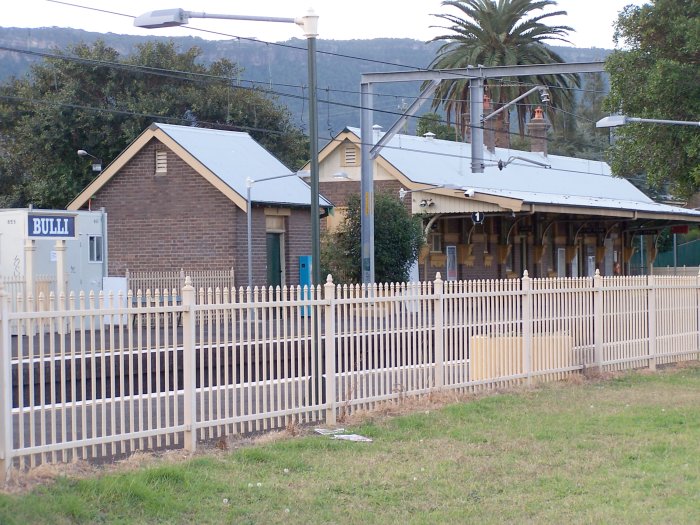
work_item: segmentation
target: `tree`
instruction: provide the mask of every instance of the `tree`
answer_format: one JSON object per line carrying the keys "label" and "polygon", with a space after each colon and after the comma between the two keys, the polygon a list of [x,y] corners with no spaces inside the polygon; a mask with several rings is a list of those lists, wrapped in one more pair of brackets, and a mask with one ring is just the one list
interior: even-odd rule
{"label": "tree", "polygon": [[606,131],[595,128],[595,122],[604,116],[603,103],[607,89],[604,83],[603,75],[595,73],[582,74],[583,86],[582,95],[575,103],[573,110],[569,112],[560,111],[551,116],[553,123],[553,132],[548,145],[549,154],[561,155],[596,160],[603,160],[603,153],[607,147],[608,140]]}
{"label": "tree", "polygon": [[[446,27],[451,33],[435,37],[433,41],[444,41],[430,67],[434,69],[453,69],[479,65],[496,66],[557,63],[565,62],[561,57],[543,43],[548,40],[568,41],[564,38],[571,29],[567,26],[548,26],[541,21],[552,16],[565,15],[566,11],[557,11],[533,16],[532,12],[557,4],[551,0],[444,0],[441,5],[461,10],[462,17],[450,14],[434,15],[452,24]],[[486,87],[495,109],[524,93],[534,85],[551,86],[551,102],[554,107],[569,107],[573,103],[571,88],[579,86],[578,75],[556,74],[531,77],[507,78],[489,82]],[[469,84],[467,79],[442,82],[434,96],[433,108],[444,106],[448,121],[456,123],[463,137],[467,138],[469,126]],[[502,135],[508,136],[507,111],[496,117],[497,142]],[[520,134],[524,134],[527,106],[520,104],[517,109],[518,122]]]}
{"label": "tree", "polygon": [[292,126],[288,111],[260,91],[235,87],[233,80],[237,73],[237,66],[224,59],[205,66],[198,63],[200,52],[196,46],[180,53],[172,42],[151,42],[137,46],[133,55],[122,58],[117,51],[99,41],[92,45],[79,44],[33,67],[27,78],[10,80],[0,87],[0,187],[3,191],[0,206],[63,207],[90,182],[94,175],[89,164],[75,154],[78,149],[84,149],[108,162],[114,158],[154,121],[227,129],[245,130],[292,169],[300,167],[307,156],[306,141],[300,131]]}
{"label": "tree", "polygon": [[427,133],[431,133],[435,134],[435,138],[443,140],[456,141],[456,131],[454,127],[444,123],[440,116],[436,113],[424,113],[419,119],[416,130],[416,135],[423,136]]}
{"label": "tree", "polygon": [[[606,61],[606,69],[610,75],[610,92],[605,104],[608,111],[621,113],[631,117],[651,118],[686,121],[700,121],[700,4],[695,0],[654,0],[641,7],[627,6],[620,14],[615,26],[615,40],[629,46],[611,54]],[[640,123],[621,126],[614,131],[615,139],[609,152],[609,159],[614,174],[630,177],[640,173],[646,174],[649,185],[657,190],[666,185],[674,195],[686,197],[700,189],[700,134],[697,127]]]}
{"label": "tree", "polygon": [[[410,267],[416,261],[420,247],[424,244],[424,239],[421,219],[411,214],[395,196],[384,193],[375,193],[375,277],[377,282],[404,282],[408,280]],[[361,212],[359,195],[355,194],[349,197],[345,219],[336,231],[325,235],[321,260],[324,274],[330,273],[336,282],[357,283],[361,281]]]}

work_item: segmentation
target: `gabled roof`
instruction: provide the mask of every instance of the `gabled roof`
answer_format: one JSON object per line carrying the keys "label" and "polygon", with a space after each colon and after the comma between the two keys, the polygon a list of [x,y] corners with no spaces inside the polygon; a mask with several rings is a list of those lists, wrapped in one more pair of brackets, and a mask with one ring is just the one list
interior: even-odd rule
{"label": "gabled roof", "polygon": [[[419,187],[423,185],[443,185],[474,190],[475,198],[487,201],[492,197],[544,207],[573,207],[590,209],[627,210],[641,213],[645,216],[670,215],[682,215],[685,220],[700,220],[700,212],[685,208],[657,203],[647,196],[626,179],[612,176],[609,166],[604,162],[500,148],[491,153],[484,149],[484,173],[471,173],[471,144],[409,135],[396,134],[378,154],[409,181]],[[507,162],[512,156],[533,161],[514,159],[500,170],[497,161]],[[360,130],[356,128],[345,128],[349,132],[360,138]],[[384,134],[375,131],[374,143]]]}
{"label": "gabled roof", "polygon": [[[298,176],[280,177],[291,173],[289,169],[253,139],[248,133],[154,123],[146,130],[128,147],[82,192],[69,204],[68,209],[79,209],[152,139],[156,138],[176,154],[242,209],[246,210],[247,177],[258,181],[251,186],[251,202],[273,205],[310,206],[310,186]],[[319,203],[321,207],[331,207],[330,202],[320,196]],[[276,180],[264,181],[273,176]]]}

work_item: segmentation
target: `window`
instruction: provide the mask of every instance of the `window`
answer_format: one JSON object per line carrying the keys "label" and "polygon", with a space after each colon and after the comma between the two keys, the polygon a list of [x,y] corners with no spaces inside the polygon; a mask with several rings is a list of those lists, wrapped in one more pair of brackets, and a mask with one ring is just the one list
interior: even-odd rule
{"label": "window", "polygon": [[557,248],[557,277],[561,278],[566,277],[566,248]]}
{"label": "window", "polygon": [[155,175],[167,175],[167,150],[157,150],[155,153]]}
{"label": "window", "polygon": [[595,275],[596,267],[595,247],[590,245],[585,246],[586,254],[586,276],[591,276],[591,277]]}
{"label": "window", "polygon": [[446,280],[451,281],[457,280],[457,246],[453,245],[447,245],[446,248],[447,263],[446,266]]}
{"label": "window", "polygon": [[89,262],[103,262],[103,253],[102,236],[96,236],[92,235],[88,237],[89,253]]}
{"label": "window", "polygon": [[428,240],[430,248],[431,253],[442,253],[442,233],[431,233]]}
{"label": "window", "polygon": [[285,232],[285,223],[284,216],[266,216],[266,232]]}

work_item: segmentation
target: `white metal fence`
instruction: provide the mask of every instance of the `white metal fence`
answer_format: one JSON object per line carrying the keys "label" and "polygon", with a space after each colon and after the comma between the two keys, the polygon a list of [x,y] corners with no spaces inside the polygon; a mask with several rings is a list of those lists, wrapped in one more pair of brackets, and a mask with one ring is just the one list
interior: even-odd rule
{"label": "white metal fence", "polygon": [[[56,293],[56,279],[55,275],[36,275],[30,283],[33,293],[28,294],[28,283],[24,276],[0,277],[0,281],[6,292],[13,300],[13,304],[16,304],[18,298],[26,298],[29,294],[37,297],[42,294],[48,297],[51,292]],[[23,305],[21,309],[26,309],[26,305]]]}
{"label": "white metal fence", "polygon": [[700,268],[696,266],[693,267],[679,266],[674,267],[671,266],[667,267],[653,267],[653,274],[657,276],[668,276],[670,275],[675,276],[697,276]]}
{"label": "white metal fence", "polygon": [[119,455],[136,450],[169,447],[195,448],[198,441],[228,434],[282,428],[289,420],[334,423],[340,415],[381,402],[447,389],[467,391],[557,379],[590,368],[620,370],[699,358],[700,281],[698,277],[603,277],[572,279],[531,279],[526,275],[523,279],[403,284],[375,286],[336,286],[331,282],[314,289],[201,290],[198,296],[189,282],[178,295],[148,296],[144,299],[100,294],[28,299],[29,311],[13,311],[6,293],[0,290],[0,471],[4,476],[11,466],[23,468],[41,463]]}
{"label": "white metal fence", "polygon": [[135,296],[139,293],[146,294],[148,290],[155,295],[156,290],[165,295],[178,295],[184,286],[186,276],[190,277],[192,286],[198,289],[235,289],[233,267],[227,269],[217,270],[206,270],[186,271],[182,269],[175,271],[131,271],[127,269],[125,275],[127,283],[127,290]]}

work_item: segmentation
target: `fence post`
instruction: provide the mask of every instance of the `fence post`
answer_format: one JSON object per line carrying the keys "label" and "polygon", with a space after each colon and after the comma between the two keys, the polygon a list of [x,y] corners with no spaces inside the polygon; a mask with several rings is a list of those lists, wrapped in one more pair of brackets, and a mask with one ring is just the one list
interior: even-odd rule
{"label": "fence post", "polygon": [[[58,297],[65,296],[66,292],[65,271],[65,263],[66,241],[62,239],[57,240],[53,249],[56,253],[56,296]],[[63,309],[65,305],[61,305],[61,309]]]}
{"label": "fence post", "polygon": [[526,383],[529,387],[532,383],[532,360],[533,326],[533,300],[531,279],[527,270],[525,270],[521,281],[523,294],[523,340],[523,361],[524,371],[526,375]]}
{"label": "fence post", "polygon": [[444,301],[444,284],[439,271],[435,277],[434,286],[435,297],[433,305],[434,314],[435,352],[435,389],[442,389],[444,386]]}
{"label": "fence post", "polygon": [[11,342],[10,329],[8,316],[10,311],[9,304],[9,295],[0,281],[0,483],[4,483],[9,480],[12,463],[13,442],[12,407]]}
{"label": "fence post", "polygon": [[648,283],[648,354],[649,352],[648,365],[650,370],[656,370],[656,348],[657,328],[656,323],[657,319],[656,312],[656,296],[657,294],[655,276],[653,275],[647,275]]}
{"label": "fence post", "polygon": [[25,266],[24,270],[25,286],[24,295],[25,293],[25,299],[31,296],[34,296],[34,257],[36,249],[35,240],[31,239],[27,239],[25,242],[24,252],[25,250]]}
{"label": "fence post", "polygon": [[[697,342],[697,348],[700,350],[700,268],[697,275],[696,273],[696,309],[697,315],[696,326],[698,339]],[[700,359],[700,351],[696,354],[696,359]]]}
{"label": "fence post", "polygon": [[[66,288],[65,270],[66,242],[64,239],[57,239],[53,248],[56,253],[56,291],[55,296],[57,299],[56,306],[59,311],[65,310]],[[65,317],[57,317],[58,333],[64,335],[65,333]]]}
{"label": "fence post", "polygon": [[326,391],[325,396],[326,404],[326,425],[336,425],[336,410],[337,406],[336,391],[336,365],[335,310],[336,306],[335,301],[335,286],[331,275],[329,273],[324,288],[324,300],[328,302],[325,306],[325,328],[324,332],[325,338],[324,350],[325,358],[325,373],[326,379],[325,383]]}
{"label": "fence post", "polygon": [[593,300],[594,346],[594,368],[598,373],[602,372],[603,360],[603,281],[599,269],[597,269],[593,280],[594,285]]}
{"label": "fence post", "polygon": [[183,363],[184,415],[184,449],[194,452],[196,448],[196,441],[197,437],[196,430],[196,365],[195,342],[195,290],[191,283],[190,277],[188,276],[182,289],[182,304],[184,308],[182,314],[183,336]]}

